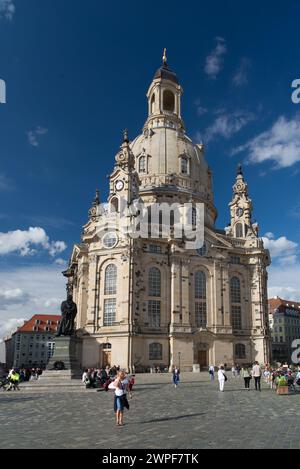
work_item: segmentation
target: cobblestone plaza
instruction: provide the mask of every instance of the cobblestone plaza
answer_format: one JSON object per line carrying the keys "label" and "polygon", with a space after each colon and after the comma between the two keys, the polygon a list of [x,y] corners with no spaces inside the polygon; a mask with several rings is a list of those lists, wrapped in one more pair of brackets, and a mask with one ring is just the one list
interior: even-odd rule
{"label": "cobblestone plaza", "polygon": [[219,392],[217,379],[211,383],[207,374],[182,373],[180,386],[175,390],[171,383],[171,374],[137,374],[133,398],[130,402],[130,411],[125,413],[125,427],[115,427],[113,408],[113,392],[86,390],[80,387],[72,392],[64,389],[55,392],[53,388],[41,392],[33,387],[19,392],[0,393],[0,448],[50,448],[128,449],[141,448],[151,449],[228,448],[300,448],[300,393],[284,396],[278,396],[263,383],[261,393],[255,391],[253,383],[250,393],[243,389],[243,379],[229,376],[224,393]]}

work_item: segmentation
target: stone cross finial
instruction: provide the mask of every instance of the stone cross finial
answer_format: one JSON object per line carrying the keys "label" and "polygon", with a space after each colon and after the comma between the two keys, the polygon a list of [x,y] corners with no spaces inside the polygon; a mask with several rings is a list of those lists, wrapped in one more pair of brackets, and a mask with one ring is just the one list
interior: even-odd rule
{"label": "stone cross finial", "polygon": [[128,143],[129,143],[128,130],[129,129],[124,129],[123,134],[123,142]]}
{"label": "stone cross finial", "polygon": [[237,169],[237,177],[239,175],[243,175],[242,166],[239,162]]}

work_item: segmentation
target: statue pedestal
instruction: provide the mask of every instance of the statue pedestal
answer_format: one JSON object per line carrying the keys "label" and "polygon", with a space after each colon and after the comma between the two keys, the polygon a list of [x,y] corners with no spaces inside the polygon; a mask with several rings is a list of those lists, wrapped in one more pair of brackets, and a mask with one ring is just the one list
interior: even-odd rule
{"label": "statue pedestal", "polygon": [[55,338],[55,346],[54,353],[49,362],[46,369],[54,372],[63,370],[69,372],[67,373],[70,377],[79,377],[82,373],[81,366],[82,340],[74,336],[61,336]]}

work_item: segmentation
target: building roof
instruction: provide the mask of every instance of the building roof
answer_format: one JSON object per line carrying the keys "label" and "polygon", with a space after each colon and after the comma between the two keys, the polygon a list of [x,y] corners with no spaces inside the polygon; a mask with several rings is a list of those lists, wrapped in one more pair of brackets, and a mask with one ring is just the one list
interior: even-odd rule
{"label": "building roof", "polygon": [[157,79],[169,80],[177,84],[179,84],[179,82],[176,73],[171,70],[167,65],[168,64],[163,64],[156,72],[154,76],[154,80]]}
{"label": "building roof", "polygon": [[300,314],[300,302],[298,302],[291,300],[285,300],[277,296],[277,297],[269,299],[268,298],[268,303],[271,310],[274,310],[279,308],[282,309],[289,308],[299,312]]}
{"label": "building roof", "polygon": [[[53,333],[57,331],[58,326],[58,322],[61,318],[61,316],[59,315],[46,315],[36,314],[29,320],[25,322],[23,326],[19,327],[15,333],[14,334],[22,332],[51,332]],[[50,330],[46,331],[46,326],[50,327]],[[51,321],[51,324],[47,324],[47,321]],[[39,324],[36,323],[36,321],[39,321]],[[38,329],[33,329],[36,327]]]}

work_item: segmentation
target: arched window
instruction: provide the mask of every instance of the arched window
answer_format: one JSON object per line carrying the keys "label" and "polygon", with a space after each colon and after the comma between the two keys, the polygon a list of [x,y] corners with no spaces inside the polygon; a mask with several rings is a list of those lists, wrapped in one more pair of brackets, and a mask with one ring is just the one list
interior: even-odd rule
{"label": "arched window", "polygon": [[206,276],[204,272],[200,271],[197,271],[195,275],[195,298],[198,299],[206,299]]}
{"label": "arched window", "polygon": [[235,230],[236,232],[236,237],[243,237],[243,225],[241,223],[237,223],[236,226]]}
{"label": "arched window", "polygon": [[240,359],[245,359],[246,357],[246,348],[244,344],[240,344],[240,343],[235,345],[235,358]]}
{"label": "arched window", "polygon": [[151,114],[153,114],[155,110],[155,94],[153,93],[151,100]]}
{"label": "arched window", "polygon": [[180,170],[181,174],[188,175],[189,171],[189,162],[187,157],[181,157],[180,160]]}
{"label": "arched window", "polygon": [[149,360],[162,360],[162,344],[158,343],[153,343],[149,345]]}
{"label": "arched window", "polygon": [[109,264],[111,265],[108,265],[105,271],[105,280],[104,291],[104,295],[115,295],[117,292],[117,267],[113,264]]}
{"label": "arched window", "polygon": [[149,271],[148,285],[149,289],[149,296],[158,297],[162,296],[161,295],[161,273],[159,269],[155,267],[152,267]]}
{"label": "arched window", "polygon": [[197,210],[194,206],[192,209],[192,227],[195,228],[197,224]]}
{"label": "arched window", "polygon": [[204,272],[198,271],[195,275],[195,323],[197,327],[207,327],[207,315],[206,292],[206,276]]}
{"label": "arched window", "polygon": [[139,158],[139,172],[141,173],[145,173],[147,172],[146,163],[146,155],[145,157],[144,155]]}
{"label": "arched window", "polygon": [[231,302],[234,303],[241,303],[241,292],[240,281],[238,277],[232,277],[230,282],[230,286]]}
{"label": "arched window", "polygon": [[163,95],[163,110],[171,112],[174,112],[175,106],[175,98],[173,93],[169,90],[164,90]]}
{"label": "arched window", "polygon": [[111,200],[111,213],[118,213],[119,211],[119,201],[117,197],[116,197]]}
{"label": "arched window", "polygon": [[241,303],[241,290],[240,281],[238,277],[232,277],[230,283],[230,289],[231,311],[231,320],[233,329],[241,329],[242,327]]}

